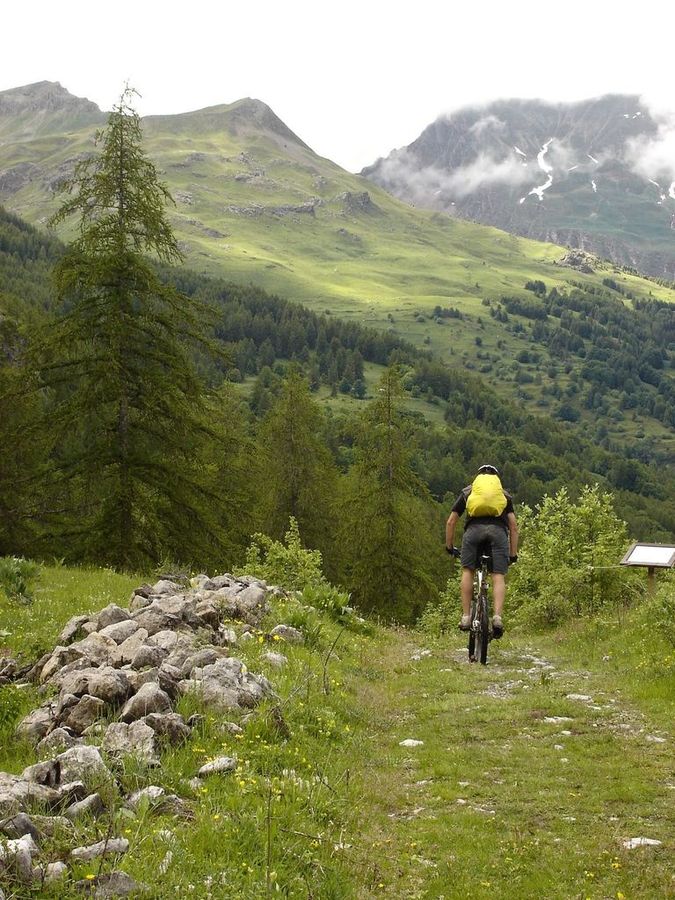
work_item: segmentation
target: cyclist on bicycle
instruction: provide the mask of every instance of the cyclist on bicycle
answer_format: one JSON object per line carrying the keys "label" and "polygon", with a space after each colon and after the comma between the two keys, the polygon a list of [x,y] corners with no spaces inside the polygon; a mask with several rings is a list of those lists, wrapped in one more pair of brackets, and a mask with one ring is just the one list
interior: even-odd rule
{"label": "cyclist on bicycle", "polygon": [[[493,636],[498,639],[504,632],[502,616],[506,588],[505,579],[509,563],[517,562],[518,529],[511,495],[502,488],[497,468],[491,465],[484,465],[479,468],[477,476],[473,483],[464,488],[454,504],[446,525],[446,551],[452,555],[460,558],[462,567],[461,586],[462,616],[459,627],[463,631],[470,631],[470,611],[474,572],[478,565],[480,548],[487,543],[490,547],[494,610],[493,621]],[[466,510],[467,518],[460,552],[453,544],[456,525]]]}

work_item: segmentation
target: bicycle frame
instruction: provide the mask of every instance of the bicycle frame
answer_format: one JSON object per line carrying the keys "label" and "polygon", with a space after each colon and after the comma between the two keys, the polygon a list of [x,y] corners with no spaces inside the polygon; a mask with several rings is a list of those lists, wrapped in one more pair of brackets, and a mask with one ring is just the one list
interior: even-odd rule
{"label": "bicycle frame", "polygon": [[470,628],[468,649],[470,662],[478,661],[482,664],[486,665],[488,644],[492,638],[489,615],[489,594],[488,587],[489,565],[492,556],[482,552],[479,558],[479,564],[474,573],[474,585],[470,613]]}

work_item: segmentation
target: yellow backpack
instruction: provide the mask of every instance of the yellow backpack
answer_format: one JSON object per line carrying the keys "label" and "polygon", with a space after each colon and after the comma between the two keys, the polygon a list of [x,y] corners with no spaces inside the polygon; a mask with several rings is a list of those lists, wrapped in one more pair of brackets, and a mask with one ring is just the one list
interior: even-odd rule
{"label": "yellow backpack", "polygon": [[506,507],[507,499],[498,476],[491,474],[478,474],[471,485],[471,490],[467,500],[466,509],[470,517],[500,516]]}

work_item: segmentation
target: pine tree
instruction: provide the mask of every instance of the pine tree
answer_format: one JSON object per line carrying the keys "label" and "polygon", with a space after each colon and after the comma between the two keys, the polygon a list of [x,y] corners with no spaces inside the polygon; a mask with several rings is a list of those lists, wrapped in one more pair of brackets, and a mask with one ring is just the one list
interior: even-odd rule
{"label": "pine tree", "polygon": [[140,119],[131,105],[132,91],[126,88],[99,138],[101,152],[79,163],[67,188],[69,196],[53,219],[54,224],[78,215],[78,234],[55,269],[55,286],[63,310],[43,344],[43,377],[57,401],[53,419],[61,431],[59,466],[77,506],[69,536],[79,555],[126,568],[143,565],[169,554],[175,560],[198,559],[202,541],[218,535],[209,509],[203,439],[208,430],[202,389],[192,361],[191,342],[203,339],[204,320],[187,298],[160,280],[147,254],[168,265],[182,259],[164,209],[171,196],[143,151]]}
{"label": "pine tree", "polygon": [[371,402],[363,416],[356,446],[357,458],[346,479],[340,517],[340,546],[344,561],[344,580],[361,609],[401,621],[412,621],[436,592],[434,581],[439,564],[440,530],[427,488],[413,470],[411,438],[401,411],[402,390],[400,376],[395,368],[389,368],[381,380],[377,398]]}
{"label": "pine tree", "polygon": [[312,399],[307,381],[297,370],[292,370],[286,377],[279,395],[275,400],[261,426],[259,437],[261,460],[262,528],[265,533],[279,541],[288,529],[289,517],[295,518],[305,547],[321,550],[329,575],[333,557],[334,530],[331,508],[337,485],[337,472],[323,437],[324,425],[321,409]]}
{"label": "pine tree", "polygon": [[[25,357],[25,341],[16,322],[0,312],[0,555],[24,555],[31,552],[36,535],[36,525],[40,517],[44,493],[38,486],[47,454],[48,438],[40,427],[40,399]],[[3,304],[0,295],[0,310]]]}

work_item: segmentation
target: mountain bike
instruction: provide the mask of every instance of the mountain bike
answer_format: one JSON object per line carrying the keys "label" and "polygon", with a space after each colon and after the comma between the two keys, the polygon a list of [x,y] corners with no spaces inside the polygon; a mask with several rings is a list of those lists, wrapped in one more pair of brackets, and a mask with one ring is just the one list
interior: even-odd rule
{"label": "mountain bike", "polygon": [[489,565],[491,561],[491,550],[489,546],[482,546],[479,551],[479,564],[474,573],[473,593],[470,610],[470,627],[468,647],[469,659],[471,663],[477,661],[486,666],[488,646],[493,636],[489,616],[489,600],[488,585]]}

